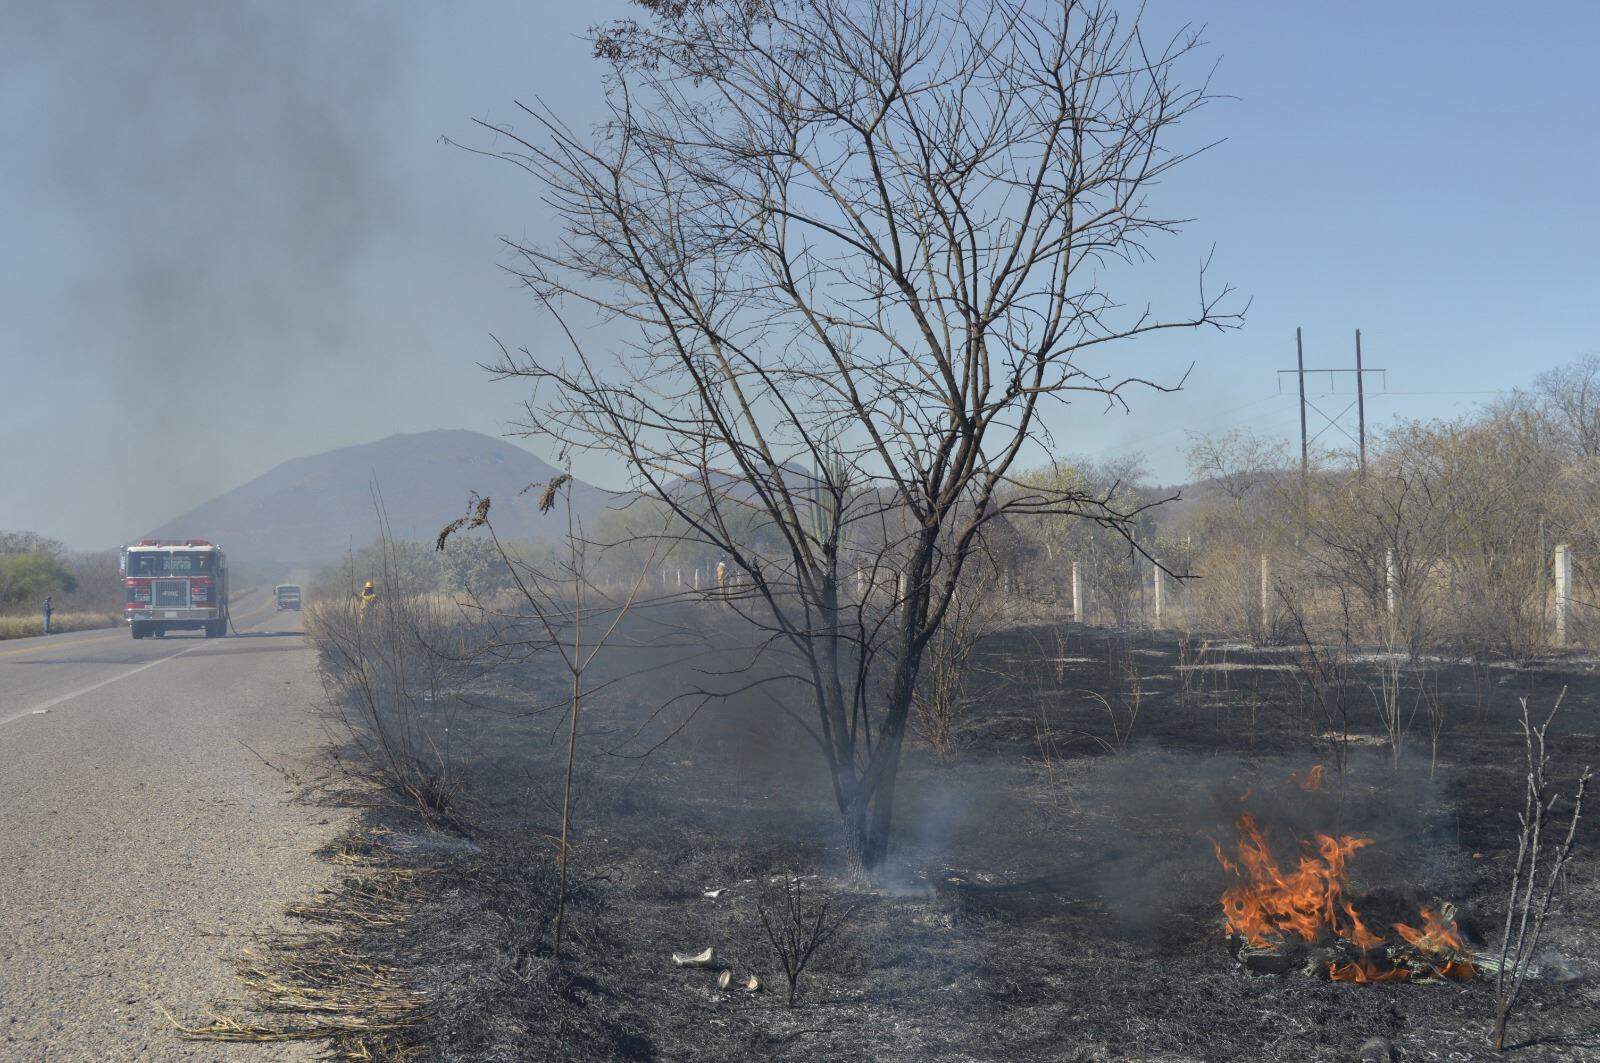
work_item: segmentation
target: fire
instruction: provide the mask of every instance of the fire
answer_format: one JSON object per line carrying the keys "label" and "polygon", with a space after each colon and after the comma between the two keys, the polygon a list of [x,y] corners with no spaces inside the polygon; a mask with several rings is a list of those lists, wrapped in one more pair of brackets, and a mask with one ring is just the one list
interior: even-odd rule
{"label": "fire", "polygon": [[1419,931],[1404,924],[1394,924],[1395,931],[1441,976],[1468,980],[1475,976],[1476,970],[1467,953],[1454,920],[1442,920],[1431,908],[1423,907],[1419,910],[1423,920],[1423,929]]}
{"label": "fire", "polygon": [[1291,933],[1310,943],[1327,933],[1355,939],[1355,935],[1371,937],[1342,895],[1346,864],[1355,851],[1371,842],[1367,838],[1316,836],[1316,855],[1302,854],[1295,871],[1281,869],[1253,815],[1244,813],[1237,824],[1240,834],[1236,862],[1223,854],[1220,844],[1214,843],[1218,859],[1227,870],[1243,881],[1223,892],[1221,902],[1229,930],[1245,938],[1252,945],[1263,948]]}
{"label": "fire", "polygon": [[[1392,942],[1369,928],[1346,895],[1349,859],[1372,841],[1368,838],[1317,834],[1313,843],[1303,843],[1301,854],[1292,869],[1281,864],[1273,854],[1263,829],[1248,811],[1238,819],[1239,840],[1231,857],[1214,841],[1217,860],[1238,881],[1222,892],[1221,903],[1227,930],[1255,949],[1273,949],[1294,941],[1343,954],[1326,962],[1326,973],[1332,980],[1362,983],[1381,983],[1430,976],[1467,980],[1476,974],[1455,922],[1424,906],[1420,911],[1422,928],[1394,924],[1400,942]],[[1320,773],[1314,769],[1306,782],[1320,782]]]}

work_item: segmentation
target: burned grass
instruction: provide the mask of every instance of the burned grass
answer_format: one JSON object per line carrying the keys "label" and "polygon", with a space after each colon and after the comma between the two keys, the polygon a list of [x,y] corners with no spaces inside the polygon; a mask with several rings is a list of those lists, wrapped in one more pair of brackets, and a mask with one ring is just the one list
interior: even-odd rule
{"label": "burned grass", "polygon": [[[1073,631],[1070,659],[1027,671],[1028,632],[990,639],[975,662],[981,693],[960,762],[948,767],[917,750],[902,779],[893,863],[870,888],[847,878],[829,790],[806,746],[749,704],[710,709],[659,751],[637,758],[619,741],[655,719],[664,678],[596,700],[585,725],[579,774],[573,935],[559,967],[548,957],[554,866],[549,838],[562,745],[548,715],[518,712],[538,674],[485,674],[452,716],[460,776],[479,817],[470,843],[395,809],[371,814],[351,872],[336,893],[296,913],[315,931],[291,946],[343,950],[348,972],[379,971],[411,1006],[402,1029],[333,1031],[340,1054],[449,1059],[1209,1060],[1352,1059],[1375,1037],[1406,1061],[1492,1058],[1487,1039],[1493,989],[1484,979],[1356,986],[1304,975],[1254,975],[1229,954],[1219,899],[1229,880],[1214,854],[1242,807],[1253,807],[1287,847],[1325,827],[1374,839],[1350,858],[1350,894],[1374,922],[1438,897],[1455,903],[1466,944],[1478,949],[1496,938],[1517,837],[1514,800],[1521,787],[1513,716],[1516,697],[1549,698],[1570,687],[1557,737],[1574,765],[1600,754],[1596,678],[1581,669],[1500,670],[1486,691],[1478,668],[1443,668],[1436,678],[1450,713],[1434,773],[1422,736],[1412,734],[1397,771],[1386,750],[1362,750],[1379,726],[1357,675],[1344,713],[1335,719],[1282,669],[1283,652],[1230,649],[1231,668],[1186,680],[1173,642],[1152,635],[1119,650],[1101,633]],[[1589,825],[1531,981],[1517,1058],[1570,1060],[1600,1053],[1600,902]],[[783,973],[760,917],[778,883],[796,873],[809,896],[851,913],[847,926],[811,959],[795,1008],[786,1006]],[[1101,739],[1110,722],[1102,702],[1128,696],[1117,661],[1142,661],[1141,710],[1120,753]],[[333,1028],[341,1017],[315,1012],[276,1029]],[[263,992],[264,1016],[278,1017],[301,997]],[[708,967],[676,966],[671,954],[715,950]],[[1313,801],[1301,785],[1320,763],[1328,790]],[[739,988],[753,973],[762,991]]]}
{"label": "burned grass", "polygon": [[252,1004],[246,1013],[214,1014],[197,1023],[170,1017],[180,1037],[202,1041],[247,1042],[318,1041],[337,1059],[519,1060],[529,1058],[616,1059],[630,1035],[610,1021],[604,1007],[584,1006],[593,989],[576,971],[596,948],[593,924],[599,895],[584,883],[569,894],[568,908],[578,919],[567,943],[575,963],[559,968],[549,958],[548,937],[554,914],[554,880],[547,854],[526,852],[509,841],[476,843],[435,832],[421,817],[393,810],[372,814],[339,847],[322,854],[345,871],[338,883],[313,900],[292,905],[286,912],[306,929],[265,939],[238,957],[235,965]]}

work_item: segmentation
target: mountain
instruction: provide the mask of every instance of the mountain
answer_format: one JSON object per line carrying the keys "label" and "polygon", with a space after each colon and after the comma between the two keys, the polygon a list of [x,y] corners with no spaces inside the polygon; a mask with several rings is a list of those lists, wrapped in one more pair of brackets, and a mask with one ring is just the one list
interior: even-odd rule
{"label": "mountain", "polygon": [[[191,510],[148,534],[160,538],[202,537],[220,543],[236,563],[286,565],[330,562],[379,538],[372,486],[380,492],[394,538],[432,541],[443,525],[463,514],[470,491],[493,498],[491,514],[497,534],[506,539],[552,539],[565,533],[567,524],[562,508],[543,515],[537,509],[538,490],[517,494],[530,483],[545,483],[559,471],[529,452],[502,440],[467,430],[440,430],[401,435],[284,462],[266,473]],[[612,501],[610,493],[577,480],[572,495],[574,514],[590,526]]]}

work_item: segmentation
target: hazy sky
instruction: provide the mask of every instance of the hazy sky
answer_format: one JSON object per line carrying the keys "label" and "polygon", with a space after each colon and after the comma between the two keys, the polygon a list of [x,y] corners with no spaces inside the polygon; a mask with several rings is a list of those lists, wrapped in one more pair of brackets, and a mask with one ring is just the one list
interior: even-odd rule
{"label": "hazy sky", "polygon": [[[33,528],[84,548],[114,545],[289,458],[404,431],[460,426],[496,434],[517,412],[517,386],[490,383],[475,363],[493,357],[489,333],[538,348],[550,327],[498,270],[500,233],[537,239],[554,225],[525,175],[442,144],[441,136],[473,140],[472,116],[514,121],[514,100],[538,96],[580,124],[596,113],[598,71],[579,36],[625,4],[120,2],[39,4],[0,1],[0,528]],[[1160,207],[1196,220],[1126,300],[1186,294],[1201,256],[1215,243],[1214,274],[1254,300],[1245,329],[1223,336],[1171,336],[1136,353],[1156,374],[1198,363],[1184,394],[1144,399],[1130,415],[1077,406],[1055,422],[1061,451],[1107,455],[1138,449],[1161,479],[1182,477],[1184,433],[1246,426],[1290,436],[1299,426],[1290,388],[1279,396],[1274,370],[1294,365],[1294,326],[1305,326],[1309,364],[1349,364],[1353,329],[1362,328],[1368,364],[1387,367],[1390,393],[1369,403],[1372,418],[1452,415],[1600,345],[1600,90],[1592,72],[1600,4],[1580,0],[1509,11],[1489,3],[1150,2],[1151,22],[1206,21],[1222,101],[1186,132],[1194,141],[1229,139],[1165,183]]]}

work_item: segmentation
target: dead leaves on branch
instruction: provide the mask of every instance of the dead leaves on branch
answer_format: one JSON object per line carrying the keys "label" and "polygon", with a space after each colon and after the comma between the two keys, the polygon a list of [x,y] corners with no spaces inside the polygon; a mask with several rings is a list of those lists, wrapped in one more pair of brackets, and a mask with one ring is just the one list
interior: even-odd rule
{"label": "dead leaves on branch", "polygon": [[[450,537],[459,531],[476,529],[488,525],[491,500],[490,496],[481,496],[476,492],[470,492],[466,513],[461,517],[450,522],[442,528],[436,539],[435,547],[437,551],[443,551]],[[548,514],[555,506],[560,489],[572,479],[571,474],[560,474],[544,484],[538,499],[539,512]],[[537,483],[531,483],[517,493],[522,494],[542,485]]]}
{"label": "dead leaves on branch", "polygon": [[436,540],[436,551],[443,551],[451,535],[464,529],[475,529],[487,525],[491,499],[487,496],[479,496],[475,491],[469,495],[466,515],[448,523],[440,532]]}
{"label": "dead leaves on branch", "polygon": [[[548,482],[540,496],[538,503],[541,513],[548,513],[554,508],[560,488],[568,482],[571,478],[570,474],[561,474]],[[525,492],[537,485],[531,484],[523,491]]]}

